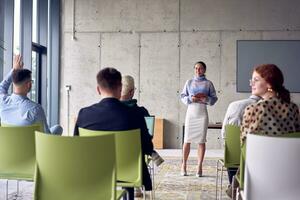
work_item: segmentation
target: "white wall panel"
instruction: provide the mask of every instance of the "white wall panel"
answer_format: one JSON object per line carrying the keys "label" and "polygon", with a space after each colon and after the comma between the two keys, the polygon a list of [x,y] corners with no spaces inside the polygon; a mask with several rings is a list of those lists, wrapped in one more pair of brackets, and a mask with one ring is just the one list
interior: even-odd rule
{"label": "white wall panel", "polygon": [[77,40],[71,40],[71,34],[66,33],[68,34],[64,34],[63,45],[63,52],[62,63],[63,67],[61,71],[61,104],[62,106],[60,119],[65,121],[62,121],[65,128],[68,126],[65,124],[67,117],[67,101],[66,96],[65,85],[71,85],[72,88],[70,94],[70,129],[73,133],[74,123],[74,119],[78,114],[79,109],[83,107],[88,106],[97,102],[100,101],[100,96],[97,94],[96,85],[97,87],[96,76],[100,68],[99,65],[99,58],[100,48],[98,47],[99,41],[99,34],[93,33],[77,34]]}
{"label": "white wall panel", "polygon": [[179,65],[179,61],[178,57],[179,53],[178,42],[178,34],[168,33],[170,34],[162,34],[158,33],[156,34],[142,34],[141,41],[142,46],[141,49],[141,85],[140,104],[148,108],[150,113],[158,117],[166,119],[165,124],[164,140],[167,148],[174,146],[179,142],[177,138],[179,134],[178,117],[178,108],[179,100],[178,93]]}
{"label": "white wall panel", "polygon": [[71,31],[72,29],[72,24],[73,10],[72,6],[73,4],[73,0],[62,0],[62,7],[61,5],[62,13],[62,17],[61,15],[62,23],[62,30],[65,31]]}
{"label": "white wall panel", "polygon": [[[139,34],[125,34],[121,33],[109,34],[101,34],[101,67],[113,67],[117,69],[124,75],[130,75],[134,77],[135,81],[135,88],[139,88]],[[138,98],[138,94],[136,93],[134,98]]]}
{"label": "white wall panel", "polygon": [[300,28],[300,22],[298,19],[300,15],[300,1],[296,0],[280,0],[276,1],[272,0],[253,0],[249,1],[233,0],[220,1],[220,0],[185,0],[181,2],[181,29],[184,30],[241,30],[284,30],[288,29],[293,30]]}
{"label": "white wall panel", "polygon": [[161,31],[166,30],[171,31],[178,30],[178,0],[102,0],[85,0],[83,1],[76,1],[76,29],[79,31],[133,31]]}

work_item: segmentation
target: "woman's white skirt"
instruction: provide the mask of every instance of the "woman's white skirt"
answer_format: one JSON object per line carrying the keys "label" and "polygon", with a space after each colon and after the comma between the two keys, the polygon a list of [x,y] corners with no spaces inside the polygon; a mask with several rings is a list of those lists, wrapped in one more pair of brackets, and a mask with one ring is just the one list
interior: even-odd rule
{"label": "woman's white skirt", "polygon": [[185,129],[184,142],[187,143],[196,143],[200,144],[206,142],[206,138],[208,123],[208,119],[207,106],[204,104],[196,103],[192,103],[188,105],[185,121]]}

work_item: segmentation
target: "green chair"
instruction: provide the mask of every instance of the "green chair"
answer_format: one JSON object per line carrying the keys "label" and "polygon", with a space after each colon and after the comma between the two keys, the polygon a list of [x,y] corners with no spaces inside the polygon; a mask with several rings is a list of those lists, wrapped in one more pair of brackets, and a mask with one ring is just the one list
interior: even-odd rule
{"label": "green chair", "polygon": [[245,143],[241,145],[241,152],[240,163],[239,172],[236,176],[236,180],[238,181],[239,186],[239,190],[243,190],[244,186],[244,172],[245,168],[246,152],[246,143]]}
{"label": "green chair", "polygon": [[[37,128],[38,131],[43,131],[44,130],[43,125],[44,124],[38,123],[34,123],[36,124],[28,125],[29,126],[38,126],[38,130]],[[1,126],[4,127],[28,127],[26,126],[18,126],[9,124],[1,123]]]}
{"label": "green chair", "polygon": [[[246,153],[246,143],[242,143],[241,146],[240,164],[239,169],[235,176],[234,175],[232,182],[233,180],[233,185],[238,185],[238,187],[236,188],[236,198],[238,199],[242,194],[242,192],[244,188],[245,169]],[[235,188],[232,188],[232,190],[234,190]],[[234,183],[237,182],[238,184]],[[231,192],[234,193],[233,191]]]}
{"label": "green chair", "polygon": [[300,132],[292,132],[294,133],[289,133],[281,135],[279,136],[282,137],[286,137],[295,138],[299,138],[300,136]]}
{"label": "green chair", "polygon": [[224,155],[224,159],[220,159],[217,161],[217,165],[216,186],[216,200],[218,197],[218,193],[219,175],[219,171],[221,171],[220,188],[219,199],[223,198],[222,197],[222,191],[223,171],[227,168],[237,168],[239,167],[240,159],[241,148],[240,139],[240,127],[235,125],[226,125],[225,128],[226,135],[225,142]]}
{"label": "green chair", "polygon": [[117,185],[123,187],[143,187],[142,178],[142,163],[141,140],[140,131],[139,129],[123,131],[96,131],[79,128],[79,132],[80,136],[104,135],[109,134],[114,134],[116,141],[116,149],[117,171]]}
{"label": "green chair", "polygon": [[35,183],[34,200],[80,200],[84,199],[93,200],[111,199],[112,200],[116,199],[116,196],[121,197],[124,191],[120,191],[116,195],[116,180],[115,151],[115,139],[113,135],[109,135],[86,137],[70,137],[44,134],[40,132],[36,132],[36,168]]}
{"label": "green chair", "polygon": [[[34,132],[41,129],[38,125],[33,125],[31,126],[7,127],[0,127],[0,179],[17,180],[17,195],[19,188],[19,180],[33,181],[34,176],[35,164],[35,143]],[[7,180],[6,189],[6,198],[8,198],[8,182]]]}

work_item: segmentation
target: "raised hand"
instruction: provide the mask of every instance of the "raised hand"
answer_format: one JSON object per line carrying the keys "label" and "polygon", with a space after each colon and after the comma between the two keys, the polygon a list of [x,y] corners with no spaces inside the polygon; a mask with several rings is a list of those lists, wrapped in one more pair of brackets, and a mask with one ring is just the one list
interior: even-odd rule
{"label": "raised hand", "polygon": [[13,69],[15,70],[24,68],[23,67],[23,63],[22,56],[20,55],[15,55],[14,57],[13,64]]}

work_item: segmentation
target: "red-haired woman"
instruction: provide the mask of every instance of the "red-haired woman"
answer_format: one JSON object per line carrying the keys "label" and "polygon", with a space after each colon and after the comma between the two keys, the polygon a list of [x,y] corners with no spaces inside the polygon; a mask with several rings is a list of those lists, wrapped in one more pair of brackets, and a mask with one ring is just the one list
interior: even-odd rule
{"label": "red-haired woman", "polygon": [[300,121],[299,110],[296,104],[292,103],[290,99],[290,94],[288,90],[283,86],[284,80],[283,75],[281,71],[276,65],[272,64],[265,64],[256,67],[253,72],[252,77],[250,81],[250,85],[252,88],[252,94],[259,96],[263,99],[258,102],[247,107],[244,114],[241,128],[242,134],[241,136],[243,141],[245,140],[247,134],[262,134],[271,136],[275,136],[298,131],[300,130]]}

